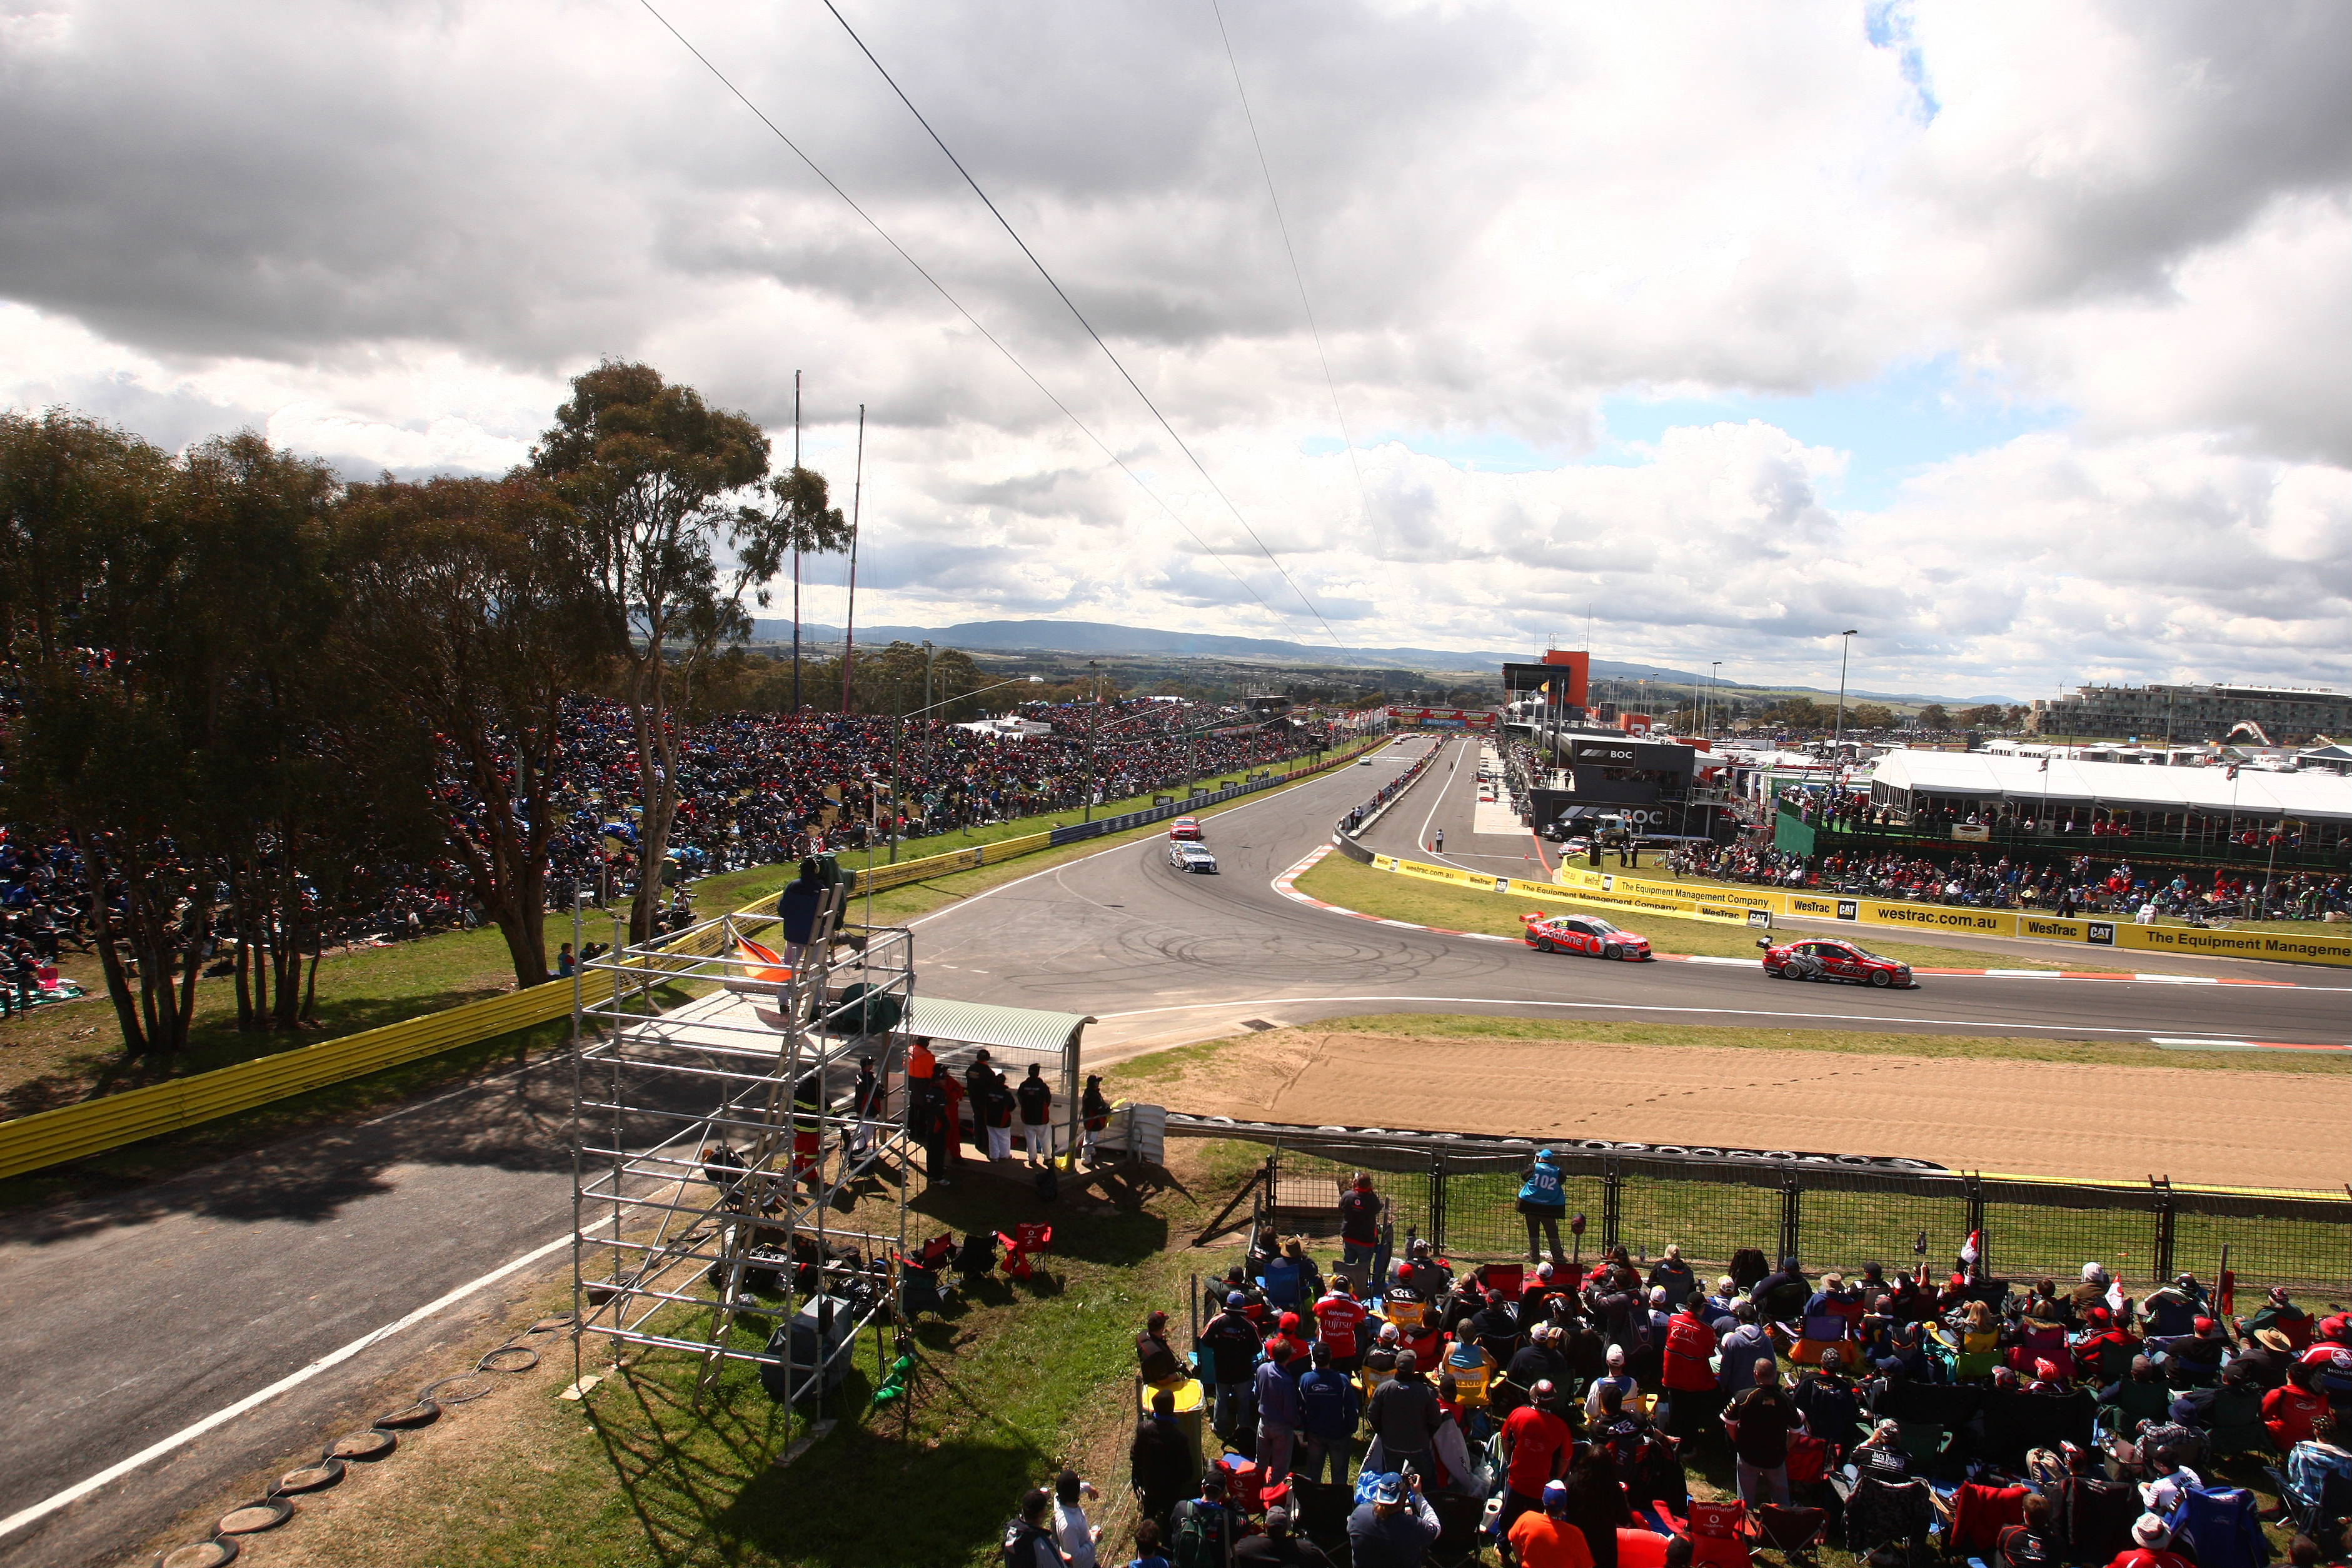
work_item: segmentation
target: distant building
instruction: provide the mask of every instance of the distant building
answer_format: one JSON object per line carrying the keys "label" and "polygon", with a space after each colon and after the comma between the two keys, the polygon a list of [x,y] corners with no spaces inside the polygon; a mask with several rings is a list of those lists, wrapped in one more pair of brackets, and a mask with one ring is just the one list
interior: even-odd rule
{"label": "distant building", "polygon": [[2142,687],[2086,685],[2058,700],[2035,700],[2028,721],[2028,731],[2042,735],[2127,738],[2177,742],[2226,740],[2234,726],[2247,721],[2260,726],[2270,742],[2283,744],[2321,733],[2340,737],[2352,730],[2352,696],[2324,689],[2239,685],[2179,686],[2151,685]]}

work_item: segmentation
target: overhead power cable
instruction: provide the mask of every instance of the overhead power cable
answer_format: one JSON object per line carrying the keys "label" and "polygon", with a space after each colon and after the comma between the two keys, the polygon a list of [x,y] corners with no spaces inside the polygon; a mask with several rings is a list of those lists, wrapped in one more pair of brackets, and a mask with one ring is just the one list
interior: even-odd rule
{"label": "overhead power cable", "polygon": [[1291,617],[1270,604],[1235,566],[1204,540],[1192,525],[946,288],[729,78],[693,42],[686,37],[649,0],[639,0],[639,5],[716,79],[865,223],[1145,494],[1284,627],[1297,633],[1301,630]]}
{"label": "overhead power cable", "polygon": [[1255,530],[1246,518],[1088,320],[884,66],[830,0],[822,1],[844,29],[1056,295],[1256,546],[1322,626],[1335,647],[1352,657],[1353,651],[1338,635],[1315,603]]}
{"label": "overhead power cable", "polygon": [[1236,88],[1237,95],[1269,195],[1269,198],[1326,382],[1338,426],[1349,458],[1367,526],[1370,523],[1371,507],[1358,453],[1352,442],[1300,266],[1279,201],[1264,145],[1255,123],[1230,37],[1222,16],[1219,0],[1210,0]]}

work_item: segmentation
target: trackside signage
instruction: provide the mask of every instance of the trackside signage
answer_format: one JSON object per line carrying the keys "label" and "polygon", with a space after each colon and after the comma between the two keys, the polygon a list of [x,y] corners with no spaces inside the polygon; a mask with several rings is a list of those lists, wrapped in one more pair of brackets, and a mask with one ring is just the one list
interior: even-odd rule
{"label": "trackside signage", "polygon": [[1557,884],[1608,898],[1706,901],[1762,913],[1833,921],[1885,931],[1938,931],[1990,936],[2012,936],[2116,949],[2166,952],[2352,967],[2352,940],[2321,935],[2139,925],[2108,919],[2068,919],[2011,911],[1850,898],[1808,892],[1735,889],[1646,880],[1564,866],[1554,873]]}

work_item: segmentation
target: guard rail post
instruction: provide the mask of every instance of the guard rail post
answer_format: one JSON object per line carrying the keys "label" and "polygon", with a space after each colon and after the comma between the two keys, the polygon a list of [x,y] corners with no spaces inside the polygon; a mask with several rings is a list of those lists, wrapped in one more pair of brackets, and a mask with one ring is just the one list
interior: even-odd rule
{"label": "guard rail post", "polygon": [[1622,1179],[1618,1158],[1612,1152],[1605,1162],[1602,1179],[1602,1197],[1601,1249],[1604,1255],[1619,1244]]}
{"label": "guard rail post", "polygon": [[1447,1227],[1446,1195],[1448,1169],[1443,1149],[1433,1151],[1429,1173],[1428,1215],[1428,1239],[1433,1253],[1441,1255],[1445,1251],[1445,1235]]}
{"label": "guard rail post", "polygon": [[2155,1231],[2152,1264],[2153,1278],[2158,1285],[2168,1283],[2174,1277],[2174,1258],[2176,1234],[2176,1205],[2169,1177],[2151,1175],[2149,1179],[2154,1205]]}
{"label": "guard rail post", "polygon": [[1780,1260],[1801,1257],[1801,1202],[1802,1185],[1797,1167],[1791,1164],[1783,1167],[1781,1190]]}
{"label": "guard rail post", "polygon": [[1985,1204],[1980,1173],[1969,1172],[1963,1174],[1963,1192],[1966,1207],[1966,1231],[1979,1237],[1979,1267],[1989,1279],[1991,1274],[1991,1266],[1989,1260],[1993,1239],[1987,1231]]}

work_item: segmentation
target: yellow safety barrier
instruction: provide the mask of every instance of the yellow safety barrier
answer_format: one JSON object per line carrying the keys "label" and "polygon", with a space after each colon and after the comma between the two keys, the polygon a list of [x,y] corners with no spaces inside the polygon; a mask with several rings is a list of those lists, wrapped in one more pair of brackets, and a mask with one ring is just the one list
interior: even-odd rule
{"label": "yellow safety barrier", "polygon": [[1580,886],[1572,891],[1558,883],[1498,877],[1454,867],[1440,866],[1375,854],[1372,862],[1374,868],[1513,897],[1666,915],[1675,918],[1739,925],[1755,924],[1747,910],[1686,893],[1671,897],[1628,890],[1602,891]]}
{"label": "yellow safety barrier", "polygon": [[1051,833],[1039,833],[1007,839],[967,849],[892,864],[877,864],[869,868],[845,869],[845,880],[852,896],[892,889],[948,873],[970,869],[1048,847]]}
{"label": "yellow safety barrier", "polygon": [[[0,1122],[0,1180],[95,1153],[566,1016],[572,1010],[572,984],[557,981],[209,1071]],[[915,860],[856,869],[844,878],[853,897],[1035,852],[1049,846],[1051,833],[1038,833]],[[681,959],[708,952],[708,934],[669,951]],[[775,913],[772,896],[735,912],[742,916]],[[1323,770],[1352,760],[1360,748],[1336,754]]]}
{"label": "yellow safety barrier", "polygon": [[2167,952],[2352,967],[2352,939],[2270,931],[2137,925],[2127,918],[2062,918],[2039,913],[1866,899],[1814,891],[1706,887],[1702,893],[1690,884],[1659,881],[1564,866],[1555,871],[1555,882],[1605,897],[1706,900],[1776,914],[1839,921],[1884,931],[1944,932],[2021,938],[2131,951]]}

